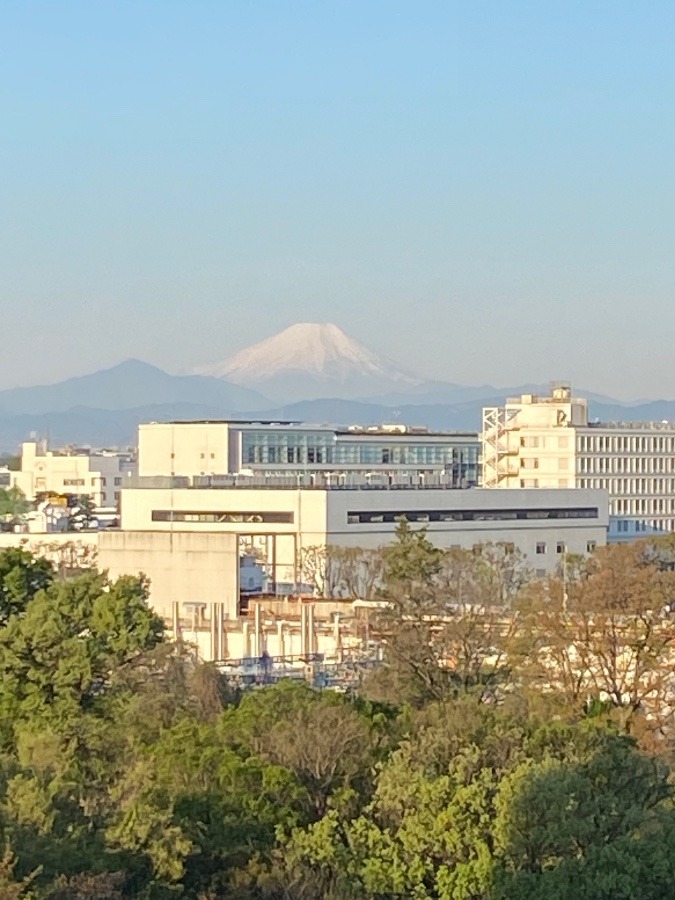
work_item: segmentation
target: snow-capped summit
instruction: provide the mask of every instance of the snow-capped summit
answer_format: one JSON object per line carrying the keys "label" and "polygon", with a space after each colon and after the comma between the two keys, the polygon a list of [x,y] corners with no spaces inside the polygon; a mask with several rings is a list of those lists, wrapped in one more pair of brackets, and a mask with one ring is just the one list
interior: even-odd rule
{"label": "snow-capped summit", "polygon": [[331,396],[350,398],[378,395],[413,387],[425,380],[403,369],[391,360],[378,355],[331,323],[298,323],[271,337],[244,349],[225,361],[201,368],[198,373],[227,379],[230,382],[259,390],[267,396],[285,402]]}

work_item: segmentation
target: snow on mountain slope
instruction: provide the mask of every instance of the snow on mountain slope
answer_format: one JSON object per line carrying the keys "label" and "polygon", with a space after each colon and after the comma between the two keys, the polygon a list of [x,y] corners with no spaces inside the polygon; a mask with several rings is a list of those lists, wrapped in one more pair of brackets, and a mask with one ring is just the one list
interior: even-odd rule
{"label": "snow on mountain slope", "polygon": [[424,379],[400,367],[392,361],[376,354],[332,323],[299,323],[269,338],[244,349],[229,359],[197,370],[201,374],[224,378],[233,383],[263,391],[268,396],[280,398],[285,402],[327,396],[355,397],[380,394],[394,390],[404,390],[423,383]]}

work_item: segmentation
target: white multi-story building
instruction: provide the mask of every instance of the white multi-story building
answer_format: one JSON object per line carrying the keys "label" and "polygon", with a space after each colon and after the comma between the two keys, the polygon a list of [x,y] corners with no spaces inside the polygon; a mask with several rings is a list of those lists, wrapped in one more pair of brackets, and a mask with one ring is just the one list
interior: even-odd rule
{"label": "white multi-story building", "polygon": [[301,474],[334,475],[343,481],[363,484],[369,477],[383,475],[400,483],[412,480],[417,484],[429,476],[449,487],[465,488],[478,484],[480,446],[477,432],[439,432],[397,424],[366,427],[356,426],[336,427],[289,422],[195,421],[143,424],[139,426],[139,476],[175,475],[188,477],[232,474],[247,471],[258,475],[293,476]]}
{"label": "white multi-story building", "polygon": [[609,539],[616,540],[675,530],[675,422],[625,422],[611,423],[589,422],[587,400],[573,397],[569,386],[561,385],[553,388],[550,396],[524,395],[518,398],[509,398],[504,406],[484,409],[482,434],[483,484],[485,488],[576,488],[605,490],[609,497]]}
{"label": "white multi-story building", "polygon": [[44,442],[30,441],[22,443],[20,471],[11,473],[12,484],[20,489],[30,501],[44,494],[70,494],[90,497],[96,507],[116,507],[126,478],[136,473],[136,462],[130,453],[121,453],[110,451],[92,451],[81,449],[49,450]]}

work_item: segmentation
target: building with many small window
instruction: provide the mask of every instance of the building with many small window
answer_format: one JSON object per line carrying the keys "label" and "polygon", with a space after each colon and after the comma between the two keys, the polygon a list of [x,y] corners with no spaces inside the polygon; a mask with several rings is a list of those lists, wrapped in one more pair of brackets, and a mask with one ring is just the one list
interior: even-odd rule
{"label": "building with many small window", "polygon": [[332,474],[343,483],[361,483],[383,476],[395,483],[419,482],[428,477],[440,478],[446,487],[465,488],[478,485],[480,443],[476,433],[437,432],[395,424],[372,427],[353,426],[341,428],[303,424],[296,422],[273,422],[203,421],[142,424],[139,428],[139,476],[159,476],[169,474],[188,477],[232,474],[244,472],[268,476],[283,476],[307,474]]}
{"label": "building with many small window", "polygon": [[605,490],[609,497],[609,536],[612,541],[675,530],[675,422],[623,422],[611,423],[589,422],[587,400],[573,397],[568,385],[560,385],[553,388],[550,396],[523,395],[518,398],[509,398],[504,407],[484,408],[482,433],[483,485],[487,488],[578,488]]}
{"label": "building with many small window", "polygon": [[28,441],[21,444],[21,470],[11,473],[12,484],[20,488],[28,500],[34,500],[40,496],[48,494],[88,496],[96,507],[114,507],[118,505],[121,492],[127,478],[136,473],[136,463],[132,454],[113,451],[96,451],[72,448],[51,451],[43,441]]}

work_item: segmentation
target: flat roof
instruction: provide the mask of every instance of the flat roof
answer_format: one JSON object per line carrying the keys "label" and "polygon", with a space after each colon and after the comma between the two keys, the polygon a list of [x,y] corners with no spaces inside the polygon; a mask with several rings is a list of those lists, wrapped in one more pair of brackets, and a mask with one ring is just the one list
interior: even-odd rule
{"label": "flat roof", "polygon": [[374,437],[400,438],[403,439],[433,437],[463,437],[478,440],[478,431],[444,431],[411,429],[404,432],[385,429],[372,430],[368,429],[348,429],[336,428],[334,433],[343,436]]}
{"label": "flat roof", "polygon": [[179,420],[155,421],[141,423],[141,425],[200,425],[215,424],[238,425],[280,425],[287,426],[304,424],[297,420],[279,420],[275,419],[269,420],[260,420],[248,419],[244,420],[236,419],[226,419],[213,419]]}
{"label": "flat roof", "polygon": [[328,431],[341,436],[371,436],[393,438],[403,438],[431,436],[436,437],[464,437],[478,439],[478,431],[456,430],[435,430],[422,426],[413,426],[400,424],[363,425],[353,424],[343,425],[311,423],[298,420],[257,419],[199,419],[197,420],[173,420],[162,422],[156,421],[141,423],[141,426],[154,425],[220,425],[243,426],[269,426]]}
{"label": "flat roof", "polygon": [[675,431],[675,422],[670,420],[654,421],[592,421],[583,426],[576,426],[579,430],[584,428],[597,429],[603,429],[641,431]]}

